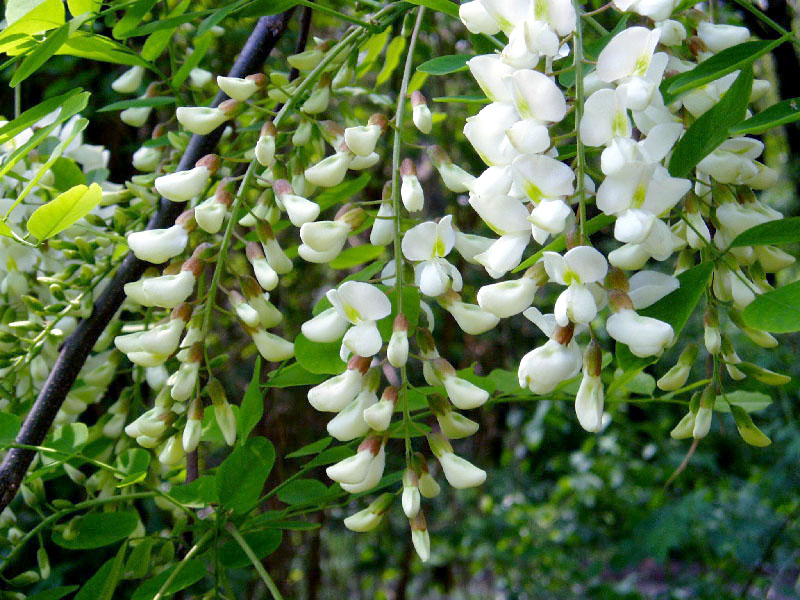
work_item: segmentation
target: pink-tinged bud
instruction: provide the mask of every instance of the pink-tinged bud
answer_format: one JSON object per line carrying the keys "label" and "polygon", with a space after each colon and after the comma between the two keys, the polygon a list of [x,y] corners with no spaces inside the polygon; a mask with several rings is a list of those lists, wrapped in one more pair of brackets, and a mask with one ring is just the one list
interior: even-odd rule
{"label": "pink-tinged bud", "polygon": [[180,320],[184,322],[184,323],[188,323],[191,317],[192,313],[192,306],[186,303],[181,303],[171,311],[170,316],[170,320]]}
{"label": "pink-tinged bud", "polygon": [[204,166],[208,169],[210,174],[214,176],[221,166],[222,162],[218,155],[214,154],[209,154],[200,158],[195,164],[196,167]]}
{"label": "pink-tinged bud", "polygon": [[183,271],[190,271],[196,280],[200,275],[203,269],[203,265],[201,261],[193,257],[183,263],[180,270]]}
{"label": "pink-tinged bud", "polygon": [[342,206],[336,214],[334,220],[346,223],[349,225],[350,229],[354,231],[357,229],[363,224],[367,217],[366,212],[360,207],[351,205],[349,203]]}
{"label": "pink-tinged bud", "polygon": [[432,129],[432,116],[429,108],[427,105],[425,97],[418,91],[414,91],[411,96],[412,114],[412,120],[419,131],[424,134],[430,133]]}
{"label": "pink-tinged bud", "polygon": [[355,355],[348,360],[347,366],[347,370],[355,370],[361,373],[362,375],[366,373],[369,368],[370,363],[372,362],[371,357],[363,357]]}
{"label": "pink-tinged bud", "polygon": [[[243,78],[218,76],[216,81],[218,86],[223,92],[236,101],[244,101],[251,97],[255,92],[266,83],[266,77],[262,74],[247,76],[249,77]],[[261,86],[258,83],[259,79],[255,79],[260,75]]]}
{"label": "pink-tinged bud", "polygon": [[369,427],[375,431],[380,432],[386,431],[390,425],[392,416],[394,411],[398,396],[397,390],[393,387],[385,388],[379,401],[363,410],[363,419]]}
{"label": "pink-tinged bud", "polygon": [[389,509],[394,500],[394,494],[384,493],[375,500],[366,508],[344,519],[344,525],[352,531],[361,532],[371,531],[380,523],[384,515]]}
{"label": "pink-tinged bud", "polygon": [[421,561],[426,563],[430,558],[430,538],[423,512],[420,509],[410,520],[412,543]]}
{"label": "pink-tinged bud", "polygon": [[428,360],[436,358],[440,356],[436,348],[434,339],[431,332],[426,328],[420,328],[417,329],[416,338],[416,343],[422,357],[423,358]]}
{"label": "pink-tinged bud", "polygon": [[605,286],[610,290],[616,290],[627,293],[630,289],[630,285],[628,279],[623,270],[612,266],[609,269],[605,279]]}
{"label": "pink-tinged bud", "polygon": [[239,318],[245,325],[253,329],[259,326],[261,322],[260,316],[257,310],[247,302],[243,296],[238,292],[234,290],[229,293],[229,302]]}

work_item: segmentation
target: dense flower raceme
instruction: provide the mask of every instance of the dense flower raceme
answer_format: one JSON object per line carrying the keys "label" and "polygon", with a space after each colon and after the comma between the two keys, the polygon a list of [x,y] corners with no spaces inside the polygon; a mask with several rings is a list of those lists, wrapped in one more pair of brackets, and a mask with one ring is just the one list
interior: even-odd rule
{"label": "dense flower raceme", "polygon": [[[298,264],[329,264],[368,234],[372,246],[400,249],[378,275],[355,276],[332,287],[301,329],[305,341],[336,346],[343,370],[307,391],[312,408],[333,414],[326,429],[337,441],[358,441],[356,453],[329,467],[326,474],[352,494],[375,489],[396,449],[391,437],[409,428],[408,384],[421,378],[435,390],[427,398],[431,427],[427,450],[408,440],[401,497],[416,551],[426,561],[431,549],[421,499],[438,495],[437,469],[454,489],[481,485],[487,473],[456,454],[450,441],[474,435],[479,425],[461,413],[486,404],[490,394],[458,373],[435,346],[435,307],[440,306],[466,334],[478,335],[521,313],[541,330],[544,337],[519,359],[519,385],[540,396],[557,392],[566,381],[580,382],[574,405],[580,425],[598,433],[611,419],[604,411],[604,352],[623,345],[635,358],[657,358],[676,341],[677,333],[670,324],[641,313],[679,287],[677,275],[717,252],[726,251],[736,235],[754,225],[782,217],[751,192],[774,184],[774,173],[758,161],[764,145],[751,138],[731,137],[703,159],[691,177],[673,177],[666,166],[690,123],[717,103],[738,75],[734,73],[695,89],[666,106],[658,87],[667,73],[681,72],[750,36],[746,29],[700,23],[694,32],[672,18],[675,2],[613,2],[646,18],[612,36],[594,65],[583,65],[583,97],[554,77],[554,63],[568,66],[577,43],[575,10],[568,0],[473,0],[460,5],[460,17],[471,33],[506,34],[509,43],[499,52],[470,58],[468,69],[490,102],[465,122],[464,135],[488,168],[474,176],[454,163],[442,148],[429,146],[426,154],[448,191],[462,195],[495,237],[460,230],[452,214],[428,216],[423,173],[412,158],[404,156],[394,184],[388,182],[381,199],[331,208],[318,193],[382,162],[389,120],[382,114],[345,125],[320,117],[353,78],[353,64],[335,57],[298,104],[299,114],[289,122],[266,122],[248,103],[266,98],[285,103],[297,87],[278,74],[217,79],[217,85],[233,99],[216,108],[182,107],[176,117],[183,128],[195,134],[246,124],[237,149],[252,161],[251,189],[241,189],[225,157],[206,157],[184,172],[165,172],[162,151],[145,145],[134,156],[134,165],[148,174],[148,192],[189,206],[172,228],[128,234],[128,246],[138,257],[154,265],[140,281],[126,285],[130,308],[149,307],[159,318],[126,323],[116,347],[144,370],[156,406],[128,425],[129,434],[143,447],[155,448],[163,465],[177,465],[199,442],[205,395],[226,442],[235,442],[235,419],[222,387],[212,376],[204,385],[209,306],[207,269],[222,267],[216,252],[242,249],[246,263],[225,283],[229,306],[265,361],[281,362],[294,356],[293,332],[272,333],[284,320],[270,297]],[[728,309],[733,323],[758,343],[769,346],[775,338],[744,326],[739,313],[769,286],[764,276],[791,264],[792,258],[774,247],[737,248],[715,264],[705,346],[737,380],[756,372],[739,358],[719,322],[719,311]],[[585,205],[613,220],[613,249],[604,255],[585,231]],[[378,525],[395,496],[384,494],[344,521],[353,531],[367,531]],[[673,435],[703,437],[714,411],[707,401],[696,401]],[[668,391],[685,386],[698,351],[689,349],[658,385]],[[421,92],[411,93],[409,120],[424,135],[437,123]],[[559,142],[566,137],[598,152],[595,169],[559,155]],[[490,279],[475,293],[464,284],[458,257],[484,270]],[[289,58],[291,64],[306,74],[323,62],[322,47]],[[532,243],[540,245],[566,239],[566,251],[547,251],[520,267]],[[136,93],[141,83],[141,70],[131,70],[114,83],[120,93]],[[532,306],[540,289],[559,292],[552,307]],[[745,440],[762,442],[752,421],[736,420]],[[115,408],[115,425],[125,425],[128,399]],[[148,117],[149,108],[122,117],[135,125]],[[193,73],[200,85],[213,85],[210,73]],[[284,249],[296,242],[296,260]],[[679,255],[670,276],[668,260]],[[573,127],[569,114],[583,114]],[[755,82],[754,99],[765,85]]]}

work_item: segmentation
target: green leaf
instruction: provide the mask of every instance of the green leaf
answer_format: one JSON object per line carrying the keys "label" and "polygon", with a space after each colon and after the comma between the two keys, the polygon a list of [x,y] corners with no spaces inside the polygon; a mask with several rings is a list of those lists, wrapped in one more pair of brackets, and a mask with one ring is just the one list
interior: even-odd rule
{"label": "green leaf", "polygon": [[115,467],[123,473],[114,475],[121,480],[117,487],[123,487],[137,482],[142,480],[146,477],[148,468],[150,463],[150,453],[141,448],[133,448],[127,450],[118,456],[115,462]]}
{"label": "green leaf", "polygon": [[102,4],[102,0],[67,0],[67,3],[70,13],[75,17],[88,12],[96,12]]}
{"label": "green leaf", "polygon": [[[170,596],[181,590],[186,588],[200,580],[209,573],[203,561],[199,559],[192,559],[184,564],[182,569],[173,581],[167,588],[165,596]],[[130,600],[151,600],[158,592],[178,565],[176,565],[162,572],[158,575],[143,582],[136,590]]]}
{"label": "green leaf", "polygon": [[172,82],[175,87],[180,87],[189,76],[192,70],[197,67],[208,51],[215,38],[212,32],[202,36],[195,36],[194,41],[193,52],[187,57],[179,69],[172,78]]}
{"label": "green leaf", "polygon": [[[262,559],[271,554],[280,546],[283,535],[281,529],[264,529],[266,530],[243,534],[242,536],[258,558]],[[221,564],[228,568],[241,568],[250,566],[252,563],[239,544],[234,540],[227,542],[220,547],[218,556]]]}
{"label": "green leaf", "polygon": [[124,38],[144,36],[167,30],[170,35],[179,27],[200,17],[208,15],[211,11],[206,10],[189,13],[183,13],[175,14],[165,18],[160,18],[126,32]]}
{"label": "green leaf", "polygon": [[762,245],[777,245],[790,243],[794,243],[800,241],[800,217],[791,217],[759,224],[744,231],[735,238],[731,244],[730,248]]}
{"label": "green leaf", "polygon": [[158,96],[159,97],[143,98],[138,98],[119,101],[105,106],[97,110],[97,112],[105,112],[121,110],[134,107],[157,107],[175,104],[176,100],[174,97]]}
{"label": "green leaf", "polygon": [[218,497],[222,506],[238,514],[246,512],[257,503],[267,477],[274,463],[275,457],[275,449],[269,440],[263,437],[250,438],[243,446],[237,447],[218,468],[215,481]]}
{"label": "green leaf", "polygon": [[211,475],[203,475],[188,484],[177,486],[173,486],[170,491],[170,495],[177,501],[186,506],[193,508],[201,508],[218,501],[215,482],[215,477]]}
{"label": "green leaf", "polygon": [[333,260],[328,265],[334,269],[348,269],[373,260],[380,256],[384,252],[385,246],[374,246],[370,244],[362,244],[362,245],[350,247],[344,250]]}
{"label": "green leaf", "polygon": [[93,33],[79,30],[72,33],[67,41],[55,54],[60,55],[66,55],[99,61],[131,66],[141,66],[145,68],[151,68],[150,64],[135,52],[107,37]]}
{"label": "green leaf", "polygon": [[[516,273],[526,269],[536,263],[543,255],[543,253],[548,251],[559,252],[563,251],[566,247],[566,239],[563,233],[549,244],[541,249],[525,260],[511,272]],[[585,227],[587,235],[591,235],[611,224],[615,221],[616,217],[602,214],[593,218],[586,222]]]}
{"label": "green leaf", "polygon": [[[90,96],[89,92],[83,92],[67,97],[67,95],[57,97],[62,99],[66,97],[60,105],[61,109],[54,122],[47,126],[37,130],[31,138],[6,157],[0,172],[0,178],[4,177],[16,164],[19,160],[26,156],[54,131],[61,124],[85,108]],[[9,139],[16,134],[8,132]],[[42,175],[47,171],[43,166]],[[44,114],[49,114],[52,110]],[[1,139],[0,143],[5,143]]]}
{"label": "green leaf", "polygon": [[459,9],[457,4],[454,4],[448,0],[406,0],[412,4],[424,6],[432,10],[444,13],[454,18],[459,19]]}
{"label": "green leaf", "polygon": [[[768,41],[750,41],[728,48],[704,61],[692,70],[665,79],[660,86],[665,105],[671,104],[681,95],[691,90],[711,82],[737,70],[745,69],[760,57],[768,53],[789,38],[785,36],[779,39]],[[719,128],[724,130],[724,126]]]}
{"label": "green leaf", "polygon": [[314,374],[305,369],[301,364],[295,362],[287,366],[275,370],[270,373],[266,387],[276,387],[281,388],[312,385],[316,385],[328,378],[323,374]]}
{"label": "green leaf", "polygon": [[319,453],[326,449],[332,441],[332,437],[325,437],[301,448],[285,456],[285,458],[297,458]]}
{"label": "green leaf", "polygon": [[127,547],[127,539],[120,547],[114,560],[108,577],[104,583],[101,593],[97,596],[97,600],[113,600],[114,594],[120,579]]}
{"label": "green leaf", "polygon": [[478,104],[489,104],[490,100],[483,95],[464,95],[450,96],[434,97],[432,100],[437,103],[455,103]]}
{"label": "green leaf", "polygon": [[84,584],[76,595],[73,600],[97,600],[114,566],[116,558],[111,558],[102,565]]}
{"label": "green leaf", "polygon": [[54,186],[58,191],[63,192],[77,185],[86,184],[86,177],[80,167],[71,159],[60,157],[53,164],[50,169],[54,177]]}
{"label": "green leaf", "polygon": [[435,75],[441,75],[468,70],[467,61],[474,57],[471,55],[455,54],[437,57],[421,64],[417,67],[417,71]]}
{"label": "green leaf", "polygon": [[[680,287],[650,306],[639,311],[639,314],[663,321],[671,325],[677,339],[700,299],[707,289],[714,267],[713,262],[706,261],[678,275]],[[616,343],[616,354],[620,365],[627,374],[632,374],[624,380],[620,378],[614,381],[609,391],[609,395],[633,377],[637,371],[657,361],[657,357],[640,358],[633,355],[625,344]]]}
{"label": "green leaf", "polygon": [[800,330],[800,280],[758,296],[748,305],[743,312],[743,318],[746,325],[753,328],[775,333],[788,333]]}
{"label": "green leaf", "polygon": [[216,26],[227,17],[247,3],[247,0],[240,0],[217,10],[203,20],[196,30],[195,35],[198,37],[202,36]]}
{"label": "green leaf", "polygon": [[27,600],[59,600],[71,593],[80,587],[76,585],[69,586],[63,586],[52,588],[48,590],[41,591],[32,595],[27,596]]}
{"label": "green leaf", "polygon": [[5,222],[1,221],[0,222],[0,235],[7,237],[14,238],[16,237],[14,233],[8,226]]}
{"label": "green leaf", "polygon": [[761,411],[772,404],[772,398],[765,393],[741,390],[736,390],[716,397],[714,406],[714,410],[718,412],[727,413],[731,413],[730,405],[738,406],[750,413]]}
{"label": "green leaf", "polygon": [[[63,2],[59,0],[8,0],[5,9],[5,18],[7,22],[7,30],[16,25],[13,33],[25,33],[34,34],[63,25],[65,21],[65,12]],[[41,23],[50,24],[42,29]]]}
{"label": "green leaf", "polygon": [[406,37],[399,36],[392,39],[387,49],[384,63],[376,78],[376,87],[387,81],[399,64],[406,47]]}
{"label": "green leaf", "polygon": [[153,537],[149,537],[142,539],[138,539],[130,554],[124,568],[126,578],[140,579],[145,577],[150,567],[153,546],[155,545],[156,541]]}
{"label": "green leaf", "polygon": [[38,70],[43,64],[52,57],[55,53],[66,41],[69,35],[69,25],[64,25],[47,34],[45,40],[36,46],[33,51],[28,54],[16,70],[9,84],[12,88],[16,86]]}
{"label": "green leaf", "polygon": [[795,122],[800,120],[800,98],[794,98],[779,102],[762,111],[756,115],[733,126],[729,130],[729,135],[734,136],[740,136],[750,134],[759,135],[773,128]]}
{"label": "green leaf", "polygon": [[7,412],[0,412],[0,447],[15,442],[18,433],[21,427],[21,418],[15,415]]}
{"label": "green leaf", "polygon": [[102,188],[94,182],[90,187],[83,185],[76,186],[58,196],[53,200],[35,210],[27,222],[27,230],[41,241],[50,238],[71,226],[85,216],[99,204],[102,199]]}
{"label": "green leaf", "polygon": [[687,177],[699,162],[713,151],[728,138],[728,130],[719,123],[739,123],[745,116],[752,88],[753,72],[751,66],[746,66],[740,73],[734,82],[717,104],[700,116],[689,128],[676,145],[669,163],[668,172],[674,177]]}
{"label": "green leaf", "polygon": [[[172,27],[168,29],[157,31],[151,34],[145,42],[142,48],[141,53],[142,58],[148,61],[153,61],[160,56],[169,43],[175,31],[181,23],[177,23]],[[168,21],[169,19],[178,17],[187,11],[191,3],[191,0],[182,0],[170,13],[167,17],[160,19],[160,22]],[[129,32],[130,35],[135,32]]]}
{"label": "green leaf", "polygon": [[69,453],[76,453],[85,446],[88,440],[88,429],[86,425],[82,423],[74,423],[56,427],[52,434],[45,443],[47,447],[60,452]]}
{"label": "green leaf", "polygon": [[245,5],[240,14],[241,17],[256,17],[267,16],[283,12],[298,4],[296,0],[256,0]]}
{"label": "green leaf", "polygon": [[280,501],[290,505],[295,505],[312,503],[316,502],[326,496],[329,491],[326,485],[317,480],[304,478],[291,481],[278,491],[277,496]]}
{"label": "green leaf", "polygon": [[322,211],[326,210],[335,204],[343,204],[351,201],[353,196],[357,194],[365,188],[373,177],[368,173],[364,173],[355,179],[345,181],[338,185],[327,189],[313,199],[320,207]]}
{"label": "green leaf", "polygon": [[[18,117],[11,121],[0,127],[0,144],[4,144],[12,139],[20,132],[29,127],[54,111],[64,104],[68,99],[77,94],[82,92],[82,88],[76,88],[66,93],[49,99],[21,113]],[[85,93],[87,100],[89,94]]]}
{"label": "green leaf", "polygon": [[123,16],[114,26],[112,32],[113,37],[117,39],[123,39],[129,35],[127,34],[136,27],[157,2],[159,0],[141,0],[126,8]]}
{"label": "green leaf", "polygon": [[240,406],[240,409],[237,415],[237,426],[238,440],[240,445],[244,444],[253,428],[257,425],[262,416],[264,407],[260,387],[261,356],[259,356],[256,361],[251,379]]}
{"label": "green leaf", "polygon": [[298,363],[307,371],[314,374],[319,374],[334,375],[345,371],[346,363],[339,358],[339,353],[341,345],[341,341],[337,341],[329,343],[322,343],[312,342],[301,333],[295,338],[295,355]]}
{"label": "green leaf", "polygon": [[96,513],[91,513],[78,518],[72,525],[77,533],[75,537],[68,540],[63,537],[61,531],[53,531],[52,539],[55,544],[68,549],[88,549],[97,548],[109,545],[126,538],[135,530],[139,522],[139,515],[133,511],[118,511],[120,512]]}

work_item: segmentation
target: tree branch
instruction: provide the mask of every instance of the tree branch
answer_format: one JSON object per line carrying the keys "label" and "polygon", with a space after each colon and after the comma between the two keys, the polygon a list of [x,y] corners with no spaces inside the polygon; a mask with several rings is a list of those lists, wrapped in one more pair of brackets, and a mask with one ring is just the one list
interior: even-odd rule
{"label": "tree branch", "polygon": [[[46,436],[66,396],[76,379],[92,348],[125,299],[123,287],[126,283],[139,279],[149,265],[129,253],[104,291],[96,301],[91,315],[81,321],[75,330],[65,341],[50,374],[25,420],[17,437],[17,444],[40,445]],[[229,74],[232,77],[242,77],[260,70],[263,63],[286,30],[292,10],[277,15],[260,18]],[[0,465],[0,512],[4,509],[16,495],[27,470],[35,455],[34,451],[12,447],[7,453]],[[176,170],[186,170],[192,168],[198,159],[214,150],[225,126],[221,126],[207,135],[193,135]],[[171,226],[184,209],[184,204],[172,202],[162,198],[146,229],[157,229]],[[228,98],[221,90],[210,105],[216,106]]]}

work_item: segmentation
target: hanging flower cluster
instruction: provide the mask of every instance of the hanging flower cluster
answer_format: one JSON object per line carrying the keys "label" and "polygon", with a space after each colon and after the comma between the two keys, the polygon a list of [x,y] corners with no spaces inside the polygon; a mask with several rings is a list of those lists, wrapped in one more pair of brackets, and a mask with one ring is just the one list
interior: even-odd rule
{"label": "hanging flower cluster", "polygon": [[[724,365],[731,378],[781,383],[783,377],[741,360],[719,324],[720,311],[755,342],[768,347],[777,343],[768,333],[744,326],[740,312],[769,286],[765,276],[791,264],[793,258],[772,246],[729,249],[734,238],[749,227],[782,217],[752,193],[775,183],[775,173],[757,161],[764,144],[749,137],[731,137],[679,177],[670,172],[672,157],[690,125],[718,103],[740,75],[737,71],[665,103],[659,87],[666,76],[682,72],[750,37],[746,29],[702,23],[689,30],[672,16],[674,2],[615,2],[615,7],[642,15],[641,23],[609,36],[595,62],[584,60],[580,15],[569,0],[473,0],[460,6],[461,19],[471,33],[504,34],[509,41],[500,52],[470,58],[468,69],[490,102],[466,122],[463,133],[487,167],[478,177],[455,165],[444,149],[429,145],[427,155],[449,192],[468,195],[468,203],[496,238],[461,231],[449,215],[425,220],[427,202],[415,161],[401,149],[407,99],[412,123],[423,135],[432,131],[435,120],[421,91],[407,94],[408,70],[392,121],[381,113],[343,124],[320,118],[354,80],[355,56],[325,42],[288,60],[306,76],[299,85],[278,74],[216,79],[218,87],[232,98],[215,107],[180,107],[176,119],[191,134],[246,126],[254,135],[231,140],[233,154],[252,160],[243,176],[223,152],[205,157],[189,170],[164,172],[166,160],[158,146],[145,144],[134,156],[134,166],[145,172],[137,192],[189,205],[173,227],[129,233],[126,244],[137,257],[155,266],[124,289],[138,318],[128,321],[115,346],[146,371],[146,381],[156,394],[154,406],[124,428],[139,445],[155,449],[163,466],[177,466],[201,439],[205,395],[212,402],[216,423],[228,445],[237,437],[233,411],[207,357],[207,338],[218,292],[226,293],[229,307],[266,361],[280,363],[293,357],[299,342],[335,346],[331,376],[306,392],[312,408],[331,415],[326,431],[336,440],[354,445],[354,454],[326,468],[327,476],[353,495],[379,488],[397,436],[405,440],[401,502],[415,549],[424,562],[430,555],[430,541],[421,500],[439,494],[436,470],[457,490],[482,485],[487,474],[457,454],[451,442],[474,435],[479,426],[462,413],[485,405],[490,394],[440,355],[434,336],[437,305],[467,334],[479,335],[520,314],[540,328],[544,340],[519,358],[518,385],[542,396],[580,377],[575,403],[578,422],[590,433],[606,427],[604,365],[612,348],[650,362],[676,343],[680,329],[644,311],[681,287],[678,275],[709,260],[715,264],[706,315],[705,345],[715,367]],[[363,231],[373,247],[391,247],[394,259],[368,273],[355,273],[326,292],[294,342],[270,330],[282,325],[282,314],[269,298],[298,264],[331,264]],[[317,192],[344,183],[349,174],[379,165],[390,122],[396,136],[392,172],[380,200],[332,205]],[[712,383],[692,400],[689,413],[673,431],[673,437],[703,437],[709,431],[717,389]],[[390,508],[396,495],[385,493],[344,521],[354,531],[373,530]],[[691,344],[657,385],[671,392],[685,386],[700,352]],[[455,254],[486,271],[488,281],[474,294],[458,270]],[[613,224],[613,249],[597,243],[587,225],[589,211]],[[409,414],[409,394],[425,381],[428,424]],[[749,443],[769,443],[744,412],[733,410],[741,435]],[[116,91],[133,94],[143,82],[135,68],[114,82]],[[259,102],[266,99],[287,104],[267,122]],[[559,292],[551,308],[533,305],[541,289]],[[240,265],[226,273],[228,253],[242,249]],[[128,399],[118,407],[114,424],[125,425]],[[122,115],[124,122],[139,126],[148,113]],[[412,429],[426,436],[427,448],[417,448]],[[563,149],[564,139],[575,141],[575,152]],[[756,82],[753,98],[765,89]]]}

